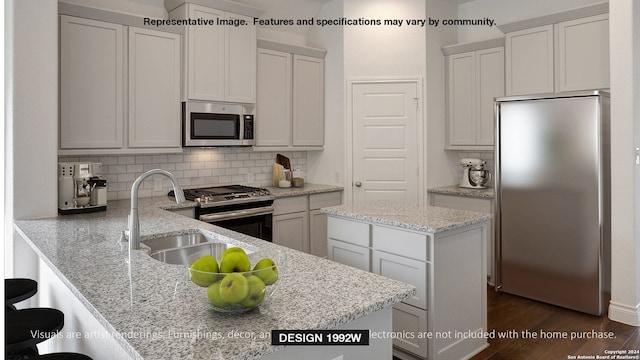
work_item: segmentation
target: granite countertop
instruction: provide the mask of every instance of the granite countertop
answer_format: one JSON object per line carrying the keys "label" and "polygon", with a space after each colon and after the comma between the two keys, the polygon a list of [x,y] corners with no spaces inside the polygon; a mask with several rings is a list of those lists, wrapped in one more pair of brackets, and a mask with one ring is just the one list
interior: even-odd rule
{"label": "granite countertop", "polygon": [[396,202],[379,200],[357,204],[336,206],[321,209],[321,211],[328,214],[407,229],[432,233],[437,233],[483,222],[491,219],[494,215],[483,213],[429,206],[409,205]]}
{"label": "granite countertop", "polygon": [[[218,313],[205,307],[201,300],[204,289],[188,281],[185,266],[161,263],[148,256],[145,250],[133,250],[130,255],[127,244],[120,242],[121,231],[126,228],[129,201],[109,202],[107,211],[92,214],[70,215],[44,219],[15,221],[15,229],[74,294],[133,359],[255,359],[281,349],[271,345],[270,333],[271,329],[332,329],[397,303],[416,293],[415,287],[407,284],[264,241],[166,211],[162,209],[194,206],[194,204],[175,205],[170,197],[140,198],[139,206],[141,238],[198,230],[211,237],[254,250],[257,257],[277,253],[276,248],[286,254],[286,264],[281,267],[282,276],[272,301],[246,313],[233,315]],[[229,336],[235,332],[243,334],[244,338]]]}
{"label": "granite countertop", "polygon": [[334,192],[339,191],[343,191],[344,188],[342,186],[330,185],[314,184],[306,183],[303,187],[297,188],[293,187],[287,188],[282,188],[270,186],[271,187],[265,187],[277,198],[282,198],[286,197],[307,195],[319,193]]}
{"label": "granite countertop", "polygon": [[457,185],[448,186],[432,188],[427,189],[428,193],[433,193],[449,195],[461,196],[468,197],[485,198],[492,199],[495,197],[495,193],[494,188],[489,187],[485,189],[476,189],[462,188]]}

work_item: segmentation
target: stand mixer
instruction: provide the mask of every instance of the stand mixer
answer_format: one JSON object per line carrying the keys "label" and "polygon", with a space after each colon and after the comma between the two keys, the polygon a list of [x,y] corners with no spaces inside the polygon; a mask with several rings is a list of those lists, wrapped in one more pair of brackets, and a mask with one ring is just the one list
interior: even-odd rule
{"label": "stand mixer", "polygon": [[486,161],[475,158],[464,158],[460,160],[460,164],[464,169],[461,182],[458,187],[476,189],[485,189],[488,182],[491,181],[492,177],[490,172],[484,168]]}

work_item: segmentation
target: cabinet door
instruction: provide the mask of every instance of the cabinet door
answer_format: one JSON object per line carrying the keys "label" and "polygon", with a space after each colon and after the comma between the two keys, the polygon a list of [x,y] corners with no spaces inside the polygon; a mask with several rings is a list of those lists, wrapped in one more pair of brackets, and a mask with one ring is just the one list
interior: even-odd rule
{"label": "cabinet door", "polygon": [[124,98],[124,29],[121,25],[67,16],[60,16],[60,149],[101,148],[121,148],[123,144]]}
{"label": "cabinet door", "polygon": [[302,212],[292,213],[283,215],[273,216],[273,242],[276,244],[288,247],[297,250],[309,253],[309,240],[308,236],[309,222],[309,216],[307,211]]}
{"label": "cabinet door", "polygon": [[129,125],[128,142],[130,148],[145,148],[180,147],[181,120],[180,94],[181,48],[181,35],[131,27],[129,31],[129,75],[128,90],[129,102],[128,106],[129,112],[128,121]]}
{"label": "cabinet door", "polygon": [[[187,69],[187,95],[188,99],[223,101],[225,92],[224,88],[225,70],[225,26],[205,25],[201,26],[188,26],[186,30],[187,54],[187,60],[185,65]],[[225,17],[224,12],[217,10],[189,3],[188,16],[192,19],[211,19],[216,21]]]}
{"label": "cabinet door", "polygon": [[320,210],[319,208],[340,205],[341,203],[341,192],[329,192],[331,193],[313,194],[309,195],[310,223],[310,253],[317,256],[323,257],[327,257],[327,223],[328,225],[327,215]]}
{"label": "cabinet door", "polygon": [[475,52],[468,52],[449,56],[448,63],[448,137],[449,145],[474,145],[476,141],[475,110],[476,93],[475,78],[475,69],[476,63],[475,56]]}
{"label": "cabinet door", "polygon": [[404,301],[406,303],[417,307],[426,310],[428,303],[427,297],[428,289],[427,263],[423,261],[419,261],[400,256],[379,251],[374,249],[372,255],[371,271],[377,274],[393,279],[407,283],[415,286],[417,290],[416,295]]}
{"label": "cabinet door", "polygon": [[426,337],[418,338],[417,334],[427,332],[427,311],[403,303],[399,303],[393,306],[392,321],[392,327],[394,332],[405,332],[411,334],[415,334],[415,338],[405,337],[401,337],[393,339],[393,345],[414,354],[426,359],[428,356],[428,340]]}
{"label": "cabinet door", "polygon": [[257,48],[256,27],[253,23],[253,18],[229,13],[225,13],[228,20],[243,20],[249,25],[239,26],[227,26],[225,46],[226,57],[225,74],[225,101],[245,103],[256,103],[256,54]]}
{"label": "cabinet door", "polygon": [[364,247],[336,240],[329,238],[327,241],[328,245],[327,250],[327,255],[330,260],[366,271],[370,271],[370,250],[368,247]]}
{"label": "cabinet door", "polygon": [[293,55],[293,133],[292,146],[322,146],[324,142],[324,60],[300,55]]}
{"label": "cabinet door", "polygon": [[258,56],[256,121],[255,127],[256,135],[256,146],[289,146],[291,137],[291,102],[292,96],[291,91],[292,87],[291,78],[292,56],[288,53],[263,49],[258,49]]}
{"label": "cabinet door", "polygon": [[494,146],[494,98],[504,96],[504,47],[494,48],[476,51],[476,139],[476,145]]}
{"label": "cabinet door", "polygon": [[560,23],[557,25],[558,47],[558,67],[557,71],[558,83],[558,91],[566,91],[609,88],[609,25],[608,14],[604,14]]}
{"label": "cabinet door", "polygon": [[554,91],[554,47],[553,24],[539,27],[507,33],[505,39],[506,69],[506,95],[519,95],[543,93],[550,93]]}

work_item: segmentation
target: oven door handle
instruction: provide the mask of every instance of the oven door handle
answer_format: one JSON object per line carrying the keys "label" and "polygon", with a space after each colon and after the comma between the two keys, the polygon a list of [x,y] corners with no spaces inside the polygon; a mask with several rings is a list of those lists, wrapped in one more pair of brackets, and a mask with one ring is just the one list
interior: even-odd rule
{"label": "oven door handle", "polygon": [[268,207],[263,207],[251,209],[210,214],[201,215],[199,218],[200,221],[211,223],[211,222],[242,218],[272,214],[274,211],[274,206],[266,206]]}

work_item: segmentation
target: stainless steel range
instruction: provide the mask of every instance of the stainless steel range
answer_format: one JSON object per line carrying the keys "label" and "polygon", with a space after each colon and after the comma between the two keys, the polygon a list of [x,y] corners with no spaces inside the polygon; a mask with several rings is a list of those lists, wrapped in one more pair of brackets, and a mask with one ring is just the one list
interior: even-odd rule
{"label": "stainless steel range", "polygon": [[[195,209],[195,215],[196,219],[268,241],[272,241],[272,220],[274,196],[266,189],[240,185],[221,186],[183,190],[186,200],[196,201],[198,205]],[[173,190],[167,195],[174,196]]]}

